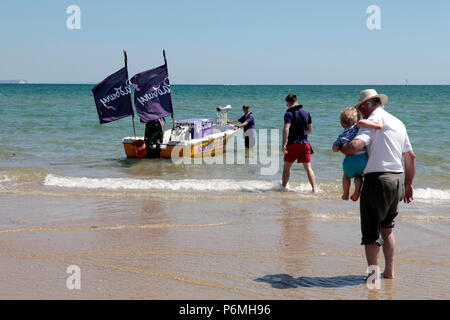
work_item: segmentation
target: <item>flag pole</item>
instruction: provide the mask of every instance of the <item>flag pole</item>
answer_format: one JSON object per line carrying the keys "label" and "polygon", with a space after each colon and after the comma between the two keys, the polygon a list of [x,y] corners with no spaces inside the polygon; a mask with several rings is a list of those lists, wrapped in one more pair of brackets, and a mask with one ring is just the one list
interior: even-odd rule
{"label": "flag pole", "polygon": [[[136,139],[136,134],[134,118],[134,113],[133,111],[132,117],[132,121],[134,136]],[[126,50],[123,50],[124,58],[125,67],[127,68],[127,55]],[[127,73],[128,75],[128,71],[127,69]],[[130,98],[131,100],[131,96],[130,94]]]}
{"label": "flag pole", "polygon": [[[171,117],[172,117],[173,126],[172,130],[176,129],[175,128],[175,122],[174,118],[173,105],[172,108],[172,113]],[[163,53],[164,61],[167,69],[168,71],[167,62],[166,56],[165,52],[165,49],[163,49]]]}

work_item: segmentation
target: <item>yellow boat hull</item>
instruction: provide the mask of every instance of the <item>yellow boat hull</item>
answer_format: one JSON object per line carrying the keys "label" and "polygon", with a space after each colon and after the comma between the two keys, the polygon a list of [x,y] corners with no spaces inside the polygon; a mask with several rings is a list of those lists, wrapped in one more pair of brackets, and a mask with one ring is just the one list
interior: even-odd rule
{"label": "yellow boat hull", "polygon": [[[187,142],[182,142],[178,143],[174,142],[163,145],[160,152],[160,158],[168,158],[191,157],[193,158],[198,157],[213,156],[224,152],[227,144],[234,135],[235,132],[230,132],[219,137],[208,139],[207,137],[199,141]],[[141,139],[143,140],[143,137],[132,138],[131,136],[123,139],[123,146],[127,158],[138,158],[132,147],[133,141]],[[147,157],[148,151],[144,150],[143,158]]]}
{"label": "yellow boat hull", "polygon": [[[193,157],[213,156],[217,154],[223,153],[226,147],[227,142],[233,137],[228,135],[222,137],[186,146],[177,145],[173,146],[168,144],[167,148],[161,150],[160,157],[163,158]],[[186,152],[188,153],[186,156]]]}

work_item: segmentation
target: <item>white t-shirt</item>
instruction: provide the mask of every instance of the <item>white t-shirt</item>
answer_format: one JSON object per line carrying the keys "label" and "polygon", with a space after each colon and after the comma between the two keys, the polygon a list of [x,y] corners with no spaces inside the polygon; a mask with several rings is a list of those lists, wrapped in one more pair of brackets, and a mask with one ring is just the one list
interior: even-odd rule
{"label": "white t-shirt", "polygon": [[363,174],[374,172],[403,172],[402,159],[402,153],[411,151],[413,150],[404,124],[397,118],[387,112],[382,108],[376,108],[370,115],[368,120],[380,123],[384,125],[383,129],[379,130],[364,128],[360,128],[355,138],[363,141],[367,147],[368,161]]}

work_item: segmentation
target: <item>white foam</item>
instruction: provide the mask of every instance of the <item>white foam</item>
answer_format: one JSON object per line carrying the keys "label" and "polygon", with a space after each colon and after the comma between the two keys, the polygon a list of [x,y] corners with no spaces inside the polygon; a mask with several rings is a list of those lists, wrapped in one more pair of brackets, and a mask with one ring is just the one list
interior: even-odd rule
{"label": "white foam", "polygon": [[12,181],[8,176],[4,175],[3,178],[0,178],[0,189],[3,189],[2,183],[4,182],[8,182]]}
{"label": "white foam", "polygon": [[3,182],[8,182],[12,181],[8,176],[4,175],[3,178],[0,178],[0,183]]}
{"label": "white foam", "polygon": [[429,200],[450,200],[450,190],[442,190],[438,189],[428,188],[422,189],[424,188],[419,188],[414,190],[414,199]]}
{"label": "white foam", "polygon": [[[181,191],[192,191],[215,192],[227,191],[246,192],[301,192],[309,195],[311,189],[310,183],[303,183],[291,182],[287,188],[282,188],[280,181],[258,180],[213,179],[184,179],[174,180],[152,179],[116,178],[101,178],[58,176],[48,173],[44,181],[44,186],[52,186],[68,188],[98,189],[119,190],[158,190]],[[444,190],[428,188],[419,188],[414,190],[414,199],[419,201],[436,200],[450,200],[450,190]],[[5,176],[0,179],[0,183],[10,181],[12,180]],[[323,184],[322,189],[328,190],[330,186]],[[319,193],[325,192],[318,188]]]}
{"label": "white foam", "polygon": [[[167,190],[176,191],[180,190],[189,191],[213,191],[215,192],[228,191],[261,192],[276,191],[282,191],[281,183],[277,181],[253,180],[212,179],[188,179],[172,180],[150,179],[112,178],[101,178],[73,177],[59,176],[48,174],[44,181],[44,186],[52,186],[70,188],[103,189],[117,190],[121,189],[140,190]],[[294,187],[290,187],[288,191],[295,191],[300,192],[310,190],[309,185],[303,184]]]}

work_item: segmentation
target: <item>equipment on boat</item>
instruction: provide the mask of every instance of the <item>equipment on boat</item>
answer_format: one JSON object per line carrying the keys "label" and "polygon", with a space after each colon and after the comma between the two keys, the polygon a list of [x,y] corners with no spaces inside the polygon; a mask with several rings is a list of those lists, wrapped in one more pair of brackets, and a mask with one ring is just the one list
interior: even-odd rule
{"label": "equipment on boat", "polygon": [[190,138],[193,139],[203,138],[204,137],[211,134],[213,125],[212,119],[201,119],[191,118],[193,119],[177,120],[175,123],[175,128],[186,128],[190,133]]}
{"label": "equipment on boat", "polygon": [[151,158],[158,158],[161,150],[160,146],[163,142],[164,132],[164,122],[165,122],[164,118],[160,118],[162,119],[153,120],[146,123],[145,134],[144,138],[147,151],[146,157]]}
{"label": "equipment on boat", "polygon": [[[228,123],[228,111],[232,109],[231,105],[226,105],[228,106],[222,107],[220,106],[216,108],[217,112],[216,119],[216,124],[225,125]],[[225,113],[221,113],[221,111],[225,111]]]}

